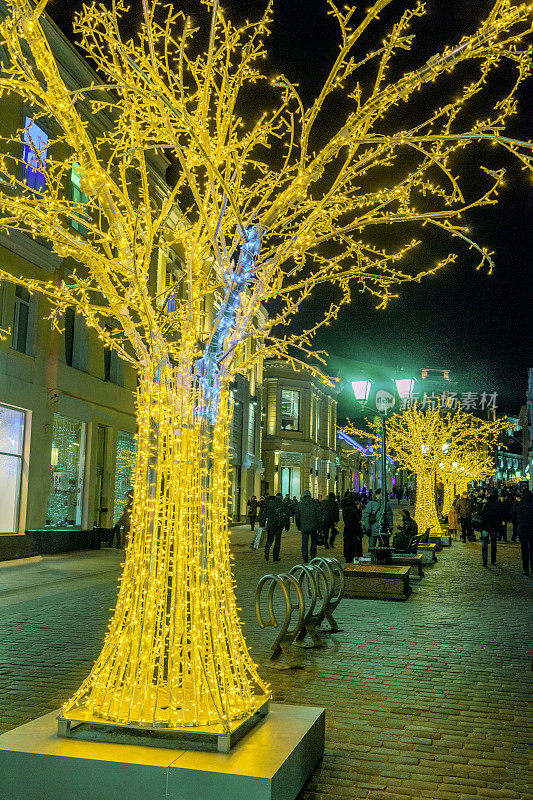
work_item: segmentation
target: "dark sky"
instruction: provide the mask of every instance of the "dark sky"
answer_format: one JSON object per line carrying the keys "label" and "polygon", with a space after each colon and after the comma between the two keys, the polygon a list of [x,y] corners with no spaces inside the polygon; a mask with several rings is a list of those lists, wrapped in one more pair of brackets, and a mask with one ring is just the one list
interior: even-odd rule
{"label": "dark sky", "polygon": [[[501,158],[501,163],[508,168],[505,190],[500,195],[500,203],[477,211],[468,217],[472,238],[495,251],[496,269],[490,277],[486,271],[476,271],[477,259],[465,248],[456,250],[460,258],[443,272],[420,283],[400,287],[400,298],[383,311],[375,311],[375,300],[366,294],[356,294],[351,305],[343,309],[336,324],[324,329],[315,343],[334,355],[414,370],[424,367],[451,369],[462,391],[498,392],[501,409],[515,414],[525,399],[528,366],[533,366],[533,338],[531,334],[533,299],[530,258],[533,235],[533,183],[510,159]],[[299,82],[304,99],[311,102],[337,52],[338,32],[323,0],[277,0],[274,5],[274,20],[267,67]],[[427,15],[413,26],[417,42],[402,64],[411,68],[425,62],[429,56],[473,30],[493,4],[487,0],[466,3],[462,0],[429,0]],[[532,79],[520,92],[520,112],[512,120],[511,133],[522,138],[531,138],[533,85]],[[406,6],[406,0],[395,0],[374,29],[361,43],[361,54],[380,44],[383,34]],[[47,11],[68,35],[72,11],[82,5],[76,0],[52,0]],[[256,0],[231,0],[223,5],[233,18],[258,16],[265,4]],[[200,22],[204,13],[198,0],[174,0],[176,7],[182,8]],[[316,303],[303,309],[303,322],[310,322],[328,297],[323,293]],[[422,265],[435,258],[430,241],[420,252]],[[444,87],[450,93],[453,97],[453,82]],[[489,86],[487,96],[490,101],[494,87]],[[140,8],[140,0],[133,0],[133,8]],[[479,173],[472,172],[473,182]]]}

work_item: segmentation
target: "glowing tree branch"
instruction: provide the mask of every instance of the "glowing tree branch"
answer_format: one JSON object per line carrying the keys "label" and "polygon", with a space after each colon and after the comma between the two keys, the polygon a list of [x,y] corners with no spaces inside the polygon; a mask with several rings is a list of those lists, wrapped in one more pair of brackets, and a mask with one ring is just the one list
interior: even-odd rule
{"label": "glowing tree branch", "polygon": [[[0,27],[0,41],[7,56],[0,77],[0,93],[17,95],[31,110],[33,121],[45,120],[52,136],[45,149],[22,130],[4,140],[0,162],[0,229],[43,237],[64,260],[64,275],[56,280],[29,279],[0,268],[0,276],[42,293],[50,302],[52,322],[60,328],[64,310],[72,306],[138,374],[137,411],[138,430],[131,531],[118,600],[103,649],[87,679],[65,707],[65,713],[87,713],[109,721],[170,726],[216,724],[225,729],[233,720],[250,715],[268,692],[246,648],[236,610],[230,561],[227,513],[231,379],[268,355],[286,358],[294,364],[316,357],[311,338],[358,290],[370,291],[384,307],[404,281],[418,281],[455,259],[453,253],[419,271],[401,265],[420,240],[411,239],[386,248],[374,243],[371,232],[402,223],[431,227],[478,251],[481,262],[492,264],[490,252],[470,238],[460,218],[467,209],[495,202],[503,179],[503,168],[486,168],[475,185],[459,180],[453,158],[468,149],[472,165],[475,144],[491,143],[531,170],[532,145],[505,135],[506,120],[515,113],[517,88],[531,69],[531,4],[499,0],[477,30],[391,83],[386,76],[395,52],[412,48],[411,24],[425,12],[422,3],[403,14],[380,48],[366,56],[355,55],[359,38],[391,0],[376,0],[357,26],[353,11],[328,4],[340,27],[340,51],[315,101],[306,108],[295,86],[283,76],[265,76],[262,65],[271,17],[270,2],[262,18],[238,28],[226,20],[217,1],[205,0],[211,16],[207,51],[199,51],[192,21],[178,10],[143,0],[143,22],[135,38],[125,42],[120,31],[124,0],[84,7],[75,20],[75,32],[102,79],[78,90],[66,87],[40,21],[46,1],[6,0],[10,14]],[[426,113],[418,91],[465,62],[475,77],[439,109]],[[476,124],[464,124],[469,106],[504,62],[514,66],[516,78]],[[316,286],[326,283],[332,288],[332,304],[309,330],[291,334],[287,328]],[[151,154],[169,151],[179,170],[175,183],[163,197],[152,190]],[[153,265],[158,252],[179,254],[181,271],[166,288],[156,287]],[[27,187],[20,141],[25,135],[46,184],[38,190]],[[341,90],[349,108],[324,146],[319,134],[332,123],[325,113]],[[257,115],[249,105],[259,83],[272,101],[272,108]],[[393,108],[410,102],[412,124],[406,128],[394,126]],[[374,64],[376,79],[365,93],[357,82],[358,69]],[[87,201],[68,200],[67,185],[74,170]],[[88,119],[103,112],[109,127],[92,137]],[[204,329],[205,306],[219,308],[209,332]],[[244,357],[244,344],[250,338],[258,344]],[[262,324],[264,303],[272,314]]]}

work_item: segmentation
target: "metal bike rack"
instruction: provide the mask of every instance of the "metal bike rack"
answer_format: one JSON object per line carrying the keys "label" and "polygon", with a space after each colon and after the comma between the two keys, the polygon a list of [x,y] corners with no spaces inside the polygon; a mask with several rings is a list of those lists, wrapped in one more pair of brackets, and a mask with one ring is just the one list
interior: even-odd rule
{"label": "metal bike rack", "polygon": [[[285,618],[282,624],[281,629],[272,647],[271,661],[276,663],[283,653],[289,662],[285,668],[296,668],[301,667],[301,662],[291,651],[291,645],[301,629],[304,621],[305,607],[303,596],[299,583],[292,575],[285,574],[277,575],[267,574],[260,580],[256,590],[255,598],[256,606],[256,615],[261,628],[270,627],[280,627],[274,609],[274,593],[278,587],[285,601]],[[268,618],[263,617],[261,609],[262,590],[268,584],[267,598]],[[298,613],[298,617],[292,629],[290,628],[292,615],[296,609]],[[297,603],[293,602],[292,595],[292,590],[296,593]],[[281,663],[277,668],[283,668]]]}
{"label": "metal bike rack", "polygon": [[[319,634],[337,632],[339,628],[333,616],[334,611],[341,601],[344,591],[344,572],[338,559],[327,557],[317,557],[306,565],[300,564],[292,568],[288,574],[275,575],[271,574],[264,575],[259,582],[255,594],[256,615],[261,628],[272,627],[281,629],[273,645],[270,660],[276,668],[297,668],[302,666],[301,661],[290,651],[295,639],[301,647],[325,647],[325,642]],[[284,606],[284,620],[280,627],[274,606],[275,592],[280,592]],[[266,588],[267,616],[262,615],[263,592]],[[329,629],[319,631],[324,618],[329,622]],[[291,626],[294,611],[298,612],[297,618]],[[308,635],[312,642],[307,645],[303,643]],[[283,655],[286,659],[286,664],[278,659]]]}
{"label": "metal bike rack", "polygon": [[328,586],[329,588],[328,597],[324,599],[323,610],[323,614],[319,624],[326,618],[330,626],[329,631],[325,630],[324,633],[333,632],[337,632],[340,630],[333,616],[333,613],[339,604],[344,594],[345,584],[344,570],[341,564],[337,559],[330,557],[317,557],[310,562],[310,565],[323,566],[326,573],[329,579]]}

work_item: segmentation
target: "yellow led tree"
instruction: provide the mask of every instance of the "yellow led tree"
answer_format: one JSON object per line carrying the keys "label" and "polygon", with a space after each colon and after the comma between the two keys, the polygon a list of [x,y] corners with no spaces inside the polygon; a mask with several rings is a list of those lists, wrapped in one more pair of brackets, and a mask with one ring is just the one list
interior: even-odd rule
{"label": "yellow led tree", "polygon": [[[57,281],[27,280],[0,270],[1,275],[49,298],[53,323],[60,326],[65,307],[73,307],[138,374],[137,411],[138,432],[131,533],[116,607],[102,651],[88,677],[65,707],[65,714],[89,713],[108,721],[176,726],[227,725],[252,713],[267,691],[246,648],[235,604],[228,540],[227,508],[231,381],[237,370],[247,370],[265,355],[305,361],[313,352],[311,339],[318,327],[335,317],[354,289],[371,291],[384,306],[402,282],[419,279],[455,259],[452,254],[418,272],[401,266],[401,259],[417,245],[416,239],[385,250],[363,234],[405,222],[436,228],[467,243],[491,265],[491,253],[469,238],[459,215],[470,208],[495,202],[504,169],[488,169],[463,193],[453,156],[486,141],[516,157],[524,168],[531,169],[531,145],[504,135],[505,120],[514,113],[517,87],[530,70],[531,5],[499,0],[477,30],[393,82],[386,80],[393,55],[412,46],[411,23],[425,11],[421,3],[403,14],[381,45],[367,56],[356,56],[357,41],[391,0],[377,0],[356,25],[354,9],[328,5],[340,28],[339,53],[315,101],[306,108],[295,86],[281,75],[265,75],[263,58],[271,17],[270,3],[261,19],[236,28],[224,17],[217,0],[202,3],[211,18],[205,53],[200,49],[192,21],[178,10],[143,0],[143,23],[133,40],[122,39],[119,20],[127,10],[123,0],[83,7],[73,27],[102,80],[77,90],[65,84],[40,20],[47,0],[7,0],[9,14],[0,29],[4,54],[0,90],[21,97],[35,121],[46,120],[52,134],[46,148],[32,136],[31,127],[5,142],[0,159],[0,230],[16,229],[47,239],[54,251],[72,264],[71,276]],[[498,67],[508,61],[517,73],[494,107],[473,125],[463,113]],[[425,115],[418,90],[468,62],[472,78],[437,109]],[[326,283],[332,287],[333,303],[313,328],[292,335],[286,328],[314,287]],[[149,156],[164,149],[176,162],[179,176],[162,201],[151,193]],[[183,271],[180,286],[172,285],[158,296],[151,268],[159,250],[179,252]],[[324,111],[341,92],[349,108],[324,145]],[[399,128],[386,119],[396,105],[411,102],[412,126]],[[111,128],[89,136],[87,115],[105,114]],[[86,201],[68,200],[67,183],[74,169]],[[358,70],[375,65],[375,79],[364,89],[358,84]],[[261,85],[272,109],[255,113],[254,102]],[[204,308],[216,302],[217,311],[210,331],[204,332]],[[274,300],[268,324],[258,325],[260,305]],[[29,187],[22,170],[47,177]],[[23,165],[19,144],[24,137],[30,156]]]}
{"label": "yellow led tree", "polygon": [[416,496],[415,517],[421,533],[430,527],[434,533],[441,529],[436,506],[436,482],[441,479],[445,485],[453,482],[456,475],[460,476],[459,481],[473,480],[475,474],[482,475],[490,453],[494,451],[499,435],[509,424],[506,419],[486,421],[459,410],[451,412],[437,407],[424,409],[416,406],[404,410],[401,414],[393,415],[387,425],[388,444],[399,464],[416,475]]}

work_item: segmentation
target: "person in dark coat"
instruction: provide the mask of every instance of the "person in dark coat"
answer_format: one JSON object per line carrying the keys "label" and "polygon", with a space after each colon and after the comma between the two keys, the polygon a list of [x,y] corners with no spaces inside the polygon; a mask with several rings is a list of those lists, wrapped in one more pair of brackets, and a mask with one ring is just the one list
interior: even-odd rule
{"label": "person in dark coat", "polygon": [[483,505],[480,512],[482,523],[481,539],[482,543],[482,558],[483,566],[487,567],[489,539],[491,547],[491,564],[496,564],[497,546],[498,535],[501,529],[501,509],[495,492],[490,494],[487,500]]}
{"label": "person in dark coat", "polygon": [[404,508],[402,511],[402,524],[393,539],[393,547],[395,550],[404,551],[408,548],[414,536],[417,536],[418,532],[418,526],[416,522],[412,517],[408,509]]}
{"label": "person in dark coat", "polygon": [[342,513],[344,524],[343,538],[344,550],[344,558],[347,563],[352,563],[356,557],[360,557],[363,553],[362,548],[362,510],[359,494],[351,493],[344,497],[342,503]]}
{"label": "person in dark coat", "polygon": [[473,503],[467,492],[464,491],[455,506],[457,511],[461,528],[461,540],[465,543],[467,539],[471,540],[475,540],[475,536],[472,525],[473,507]]}
{"label": "person in dark coat", "polygon": [[275,562],[280,560],[281,537],[285,522],[282,515],[287,513],[283,501],[282,492],[278,492],[274,497],[270,498],[266,510],[266,517],[265,521],[266,525],[267,535],[265,546],[265,560],[268,561],[271,546],[274,542],[273,553],[273,559]]}
{"label": "person in dark coat", "polygon": [[257,515],[258,509],[258,502],[256,497],[254,494],[248,501],[247,506],[248,504],[248,515],[250,523],[251,530],[254,531]]}
{"label": "person in dark coat", "polygon": [[301,533],[301,549],[303,562],[308,564],[309,556],[309,540],[310,542],[310,555],[311,559],[315,558],[317,553],[317,540],[320,523],[320,517],[318,504],[311,496],[310,490],[305,490],[297,506],[295,516],[295,522],[298,529]]}
{"label": "person in dark coat", "polygon": [[325,545],[327,547],[334,547],[334,540],[338,532],[336,525],[339,521],[339,505],[336,499],[334,492],[329,492],[328,497],[322,504],[323,510],[323,533]]}
{"label": "person in dark coat", "polygon": [[533,574],[533,494],[529,489],[525,489],[522,494],[522,498],[518,505],[517,515],[518,523],[518,537],[520,542],[523,567],[523,571],[525,575]]}

